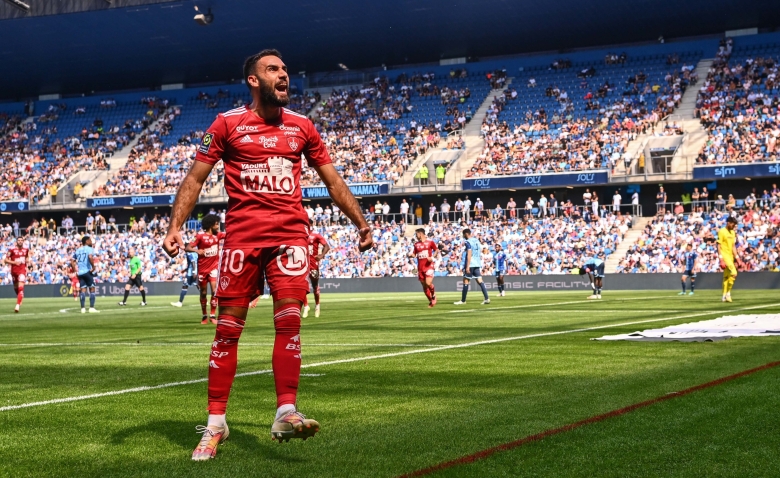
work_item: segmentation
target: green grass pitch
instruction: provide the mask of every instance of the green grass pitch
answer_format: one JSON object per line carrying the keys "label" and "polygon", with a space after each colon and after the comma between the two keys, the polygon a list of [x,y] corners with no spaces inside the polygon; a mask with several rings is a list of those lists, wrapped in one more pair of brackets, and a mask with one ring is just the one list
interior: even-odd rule
{"label": "green grass pitch", "polygon": [[[227,414],[231,433],[213,461],[195,464],[189,457],[199,438],[194,427],[205,422],[207,362],[215,326],[201,326],[198,298],[191,293],[180,310],[169,306],[172,297],[149,297],[149,306],[118,308],[116,299],[98,298],[99,315],[81,315],[73,299],[27,299],[20,314],[12,314],[14,301],[0,299],[0,476],[152,477],[157,476],[394,477],[778,360],[780,337],[743,338],[711,343],[636,343],[591,341],[596,337],[744,313],[780,313],[780,296],[774,291],[740,291],[737,283],[732,304],[721,303],[719,291],[703,291],[679,298],[675,291],[605,292],[603,301],[585,301],[588,292],[514,293],[481,307],[481,296],[472,290],[467,306],[453,306],[460,294],[439,293],[439,306],[429,310],[423,293],[346,295],[323,295],[322,317],[302,320],[303,365],[298,408],[322,423],[322,430],[313,440],[277,444],[268,436],[275,406],[271,369],[272,313],[268,300],[251,312],[239,348],[239,368]],[[593,476],[626,477],[776,476],[780,463],[780,371],[777,367],[544,439],[471,463],[438,472],[431,476]],[[194,383],[11,409],[18,405],[189,381]]]}

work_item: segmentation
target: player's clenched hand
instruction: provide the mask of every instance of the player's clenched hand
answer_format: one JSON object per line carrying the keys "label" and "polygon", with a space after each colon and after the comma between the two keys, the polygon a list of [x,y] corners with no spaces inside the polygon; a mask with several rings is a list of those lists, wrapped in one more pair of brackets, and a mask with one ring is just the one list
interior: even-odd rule
{"label": "player's clenched hand", "polygon": [[359,252],[365,252],[373,246],[373,238],[371,232],[371,227],[366,227],[359,230],[359,235],[360,239],[359,246]]}
{"label": "player's clenched hand", "polygon": [[164,239],[162,244],[163,248],[167,254],[171,257],[175,257],[179,254],[179,250],[184,248],[184,243],[182,239],[180,231],[169,231]]}
{"label": "player's clenched hand", "polygon": [[720,268],[723,270],[727,269],[726,268],[726,262],[721,257],[720,262]]}

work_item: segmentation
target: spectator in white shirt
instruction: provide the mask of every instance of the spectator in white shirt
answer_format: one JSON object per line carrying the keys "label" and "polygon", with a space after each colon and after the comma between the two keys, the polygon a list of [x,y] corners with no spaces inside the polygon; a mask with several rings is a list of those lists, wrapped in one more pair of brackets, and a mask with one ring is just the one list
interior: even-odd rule
{"label": "spectator in white shirt", "polygon": [[621,201],[622,201],[622,197],[619,192],[619,190],[616,190],[613,196],[613,212],[617,213],[618,212],[620,211]]}
{"label": "spectator in white shirt", "polygon": [[449,222],[450,205],[445,197],[440,207],[440,211],[442,220],[444,222]]}
{"label": "spectator in white shirt", "polygon": [[404,223],[410,223],[408,214],[409,212],[409,205],[405,199],[403,199],[399,209],[402,216],[401,216]]}
{"label": "spectator in white shirt", "polygon": [[465,196],[465,200],[463,202],[463,211],[464,217],[463,219],[468,222],[470,219],[470,209],[472,204],[468,196]]}

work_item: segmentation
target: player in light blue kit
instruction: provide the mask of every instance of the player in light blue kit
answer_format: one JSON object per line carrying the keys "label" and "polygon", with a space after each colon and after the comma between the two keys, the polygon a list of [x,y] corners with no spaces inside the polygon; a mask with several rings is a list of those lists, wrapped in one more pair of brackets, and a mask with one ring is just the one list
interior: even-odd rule
{"label": "player in light blue kit", "polygon": [[470,229],[463,229],[464,244],[463,265],[464,275],[461,301],[454,302],[454,305],[462,305],[466,303],[470,280],[473,279],[479,284],[482,290],[484,298],[483,305],[490,303],[487,290],[482,280],[481,271],[482,264],[481,257],[482,246],[476,238],[472,238]]}
{"label": "player in light blue kit", "polygon": [[685,263],[685,270],[682,276],[681,283],[682,281],[682,291],[677,295],[686,295],[686,281],[690,276],[691,288],[689,295],[694,295],[695,281],[698,267],[697,264],[698,254],[693,250],[693,246],[689,243],[686,247],[686,251],[683,254],[683,259]]}
{"label": "player in light blue kit", "polygon": [[77,249],[73,257],[72,266],[77,272],[80,289],[80,295],[81,313],[86,313],[85,305],[86,297],[86,291],[88,288],[90,302],[89,313],[98,313],[99,311],[94,308],[95,303],[96,293],[94,278],[94,257],[95,253],[92,245],[93,243],[91,237],[85,235],[82,239],[82,246]]}
{"label": "player in light blue kit", "polygon": [[172,302],[171,305],[175,307],[181,307],[189,288],[194,285],[198,286],[197,273],[197,264],[198,256],[197,252],[189,252],[185,254],[186,263],[184,264],[182,269],[183,273],[183,283],[178,302]]}
{"label": "player in light blue kit", "polygon": [[588,274],[594,293],[586,299],[601,299],[601,290],[602,292],[605,265],[604,261],[596,257],[586,258],[583,264],[579,269],[579,274],[581,275]]}
{"label": "player in light blue kit", "polygon": [[499,292],[498,297],[505,297],[504,280],[504,276],[507,270],[507,255],[502,249],[502,245],[496,242],[495,247],[494,261],[495,269],[495,274]]}

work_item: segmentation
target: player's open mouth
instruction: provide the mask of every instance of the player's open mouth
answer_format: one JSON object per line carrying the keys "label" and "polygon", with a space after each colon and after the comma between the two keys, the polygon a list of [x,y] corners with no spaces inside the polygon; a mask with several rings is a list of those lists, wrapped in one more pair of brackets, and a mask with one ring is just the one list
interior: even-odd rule
{"label": "player's open mouth", "polygon": [[282,93],[280,92],[286,93],[287,91],[288,85],[286,84],[281,84],[276,86],[276,91]]}

